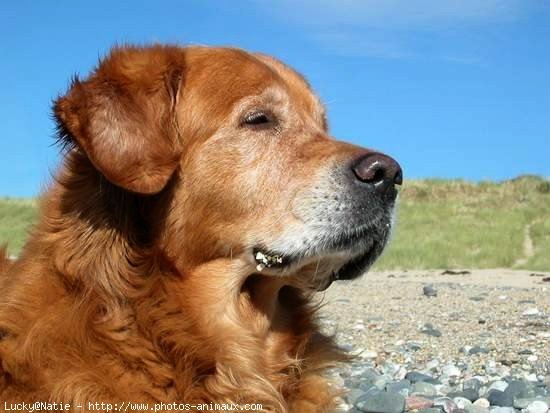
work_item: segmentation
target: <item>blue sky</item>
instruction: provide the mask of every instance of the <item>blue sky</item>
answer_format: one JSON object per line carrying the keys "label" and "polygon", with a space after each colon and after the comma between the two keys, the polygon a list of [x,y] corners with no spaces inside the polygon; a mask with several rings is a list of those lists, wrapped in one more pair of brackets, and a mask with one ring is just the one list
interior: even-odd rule
{"label": "blue sky", "polygon": [[175,42],[185,44],[231,45],[275,55],[305,74],[327,105],[332,134],[338,138],[387,152],[399,160],[409,178],[431,177],[502,180],[526,173],[550,176],[550,3],[542,0],[344,0],[155,1],[22,1],[3,3],[0,13],[0,196],[32,196],[44,189],[59,161],[50,114],[51,99],[64,91],[72,74],[85,75],[114,43]]}

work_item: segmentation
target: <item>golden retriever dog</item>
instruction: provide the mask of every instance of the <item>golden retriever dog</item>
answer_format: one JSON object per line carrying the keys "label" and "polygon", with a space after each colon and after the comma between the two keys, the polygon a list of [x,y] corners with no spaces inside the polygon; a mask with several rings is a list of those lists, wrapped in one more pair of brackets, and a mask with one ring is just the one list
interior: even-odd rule
{"label": "golden retriever dog", "polygon": [[48,191],[41,197],[40,219],[17,261],[0,260],[0,412],[32,402],[61,403],[70,411],[97,411],[92,403],[109,403],[113,411],[131,403],[146,403],[150,410],[182,410],[181,404],[225,403],[215,411],[245,409],[278,412],[330,412],[337,390],[322,377],[325,368],[344,358],[330,338],[322,335],[316,323],[316,291],[326,289],[335,279],[353,279],[365,272],[383,250],[391,231],[393,209],[402,174],[399,165],[389,156],[335,140],[329,134],[324,108],[303,77],[275,58],[231,48],[156,46],[115,48],[85,80],[74,79],[67,93],[55,100],[54,109],[64,160]]}

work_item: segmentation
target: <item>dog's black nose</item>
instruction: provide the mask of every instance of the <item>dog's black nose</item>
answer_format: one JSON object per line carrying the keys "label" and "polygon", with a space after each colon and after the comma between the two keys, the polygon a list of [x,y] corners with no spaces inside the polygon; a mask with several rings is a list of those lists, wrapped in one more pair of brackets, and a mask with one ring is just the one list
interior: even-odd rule
{"label": "dog's black nose", "polygon": [[401,185],[403,181],[403,176],[401,167],[394,159],[386,155],[376,152],[372,152],[359,158],[353,165],[352,169],[356,177],[361,181],[372,185],[378,190],[385,191],[387,187],[395,185]]}

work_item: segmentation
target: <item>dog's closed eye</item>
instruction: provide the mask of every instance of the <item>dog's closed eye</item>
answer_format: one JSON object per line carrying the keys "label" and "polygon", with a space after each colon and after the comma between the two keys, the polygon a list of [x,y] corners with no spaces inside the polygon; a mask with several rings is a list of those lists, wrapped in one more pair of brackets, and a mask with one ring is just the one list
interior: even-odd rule
{"label": "dog's closed eye", "polygon": [[268,126],[273,123],[273,117],[267,113],[263,111],[254,111],[245,115],[243,119],[243,125],[248,126]]}

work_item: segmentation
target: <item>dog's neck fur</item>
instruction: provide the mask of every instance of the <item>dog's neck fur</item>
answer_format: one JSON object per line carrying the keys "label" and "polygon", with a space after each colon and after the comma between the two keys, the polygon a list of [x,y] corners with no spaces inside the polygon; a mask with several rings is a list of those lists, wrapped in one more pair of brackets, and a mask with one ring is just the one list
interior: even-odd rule
{"label": "dog's neck fur", "polygon": [[[122,192],[106,182],[87,160],[75,152],[68,156],[65,169],[42,203],[44,217],[23,257],[40,253],[43,265],[52,266],[59,277],[60,312],[78,313],[78,317],[87,317],[86,322],[71,324],[87,330],[54,329],[54,334],[71,334],[65,338],[72,345],[93,347],[98,360],[66,360],[70,366],[80,363],[97,363],[97,372],[101,375],[101,363],[109,363],[110,371],[119,370],[115,391],[105,386],[103,393],[95,388],[94,394],[104,396],[125,394],[128,399],[152,401],[203,401],[263,403],[266,410],[286,411],[292,403],[289,393],[295,398],[308,392],[307,381],[315,381],[315,388],[319,388],[321,361],[342,359],[330,341],[320,336],[297,336],[298,331],[316,331],[309,299],[299,291],[285,286],[276,279],[249,277],[238,260],[218,259],[184,271],[175,271],[150,241],[140,206],[147,208],[148,200]],[[43,373],[65,376],[66,387],[59,386],[52,397],[73,402],[76,394],[83,399],[91,394],[82,395],[83,379],[87,384],[92,378],[75,378],[80,372],[67,370],[69,366],[59,366],[60,371]],[[32,340],[45,344],[54,337],[30,338],[30,331],[20,331],[22,340]],[[220,395],[234,394],[233,400],[223,400]],[[323,396],[325,405],[332,396],[327,391]]]}

